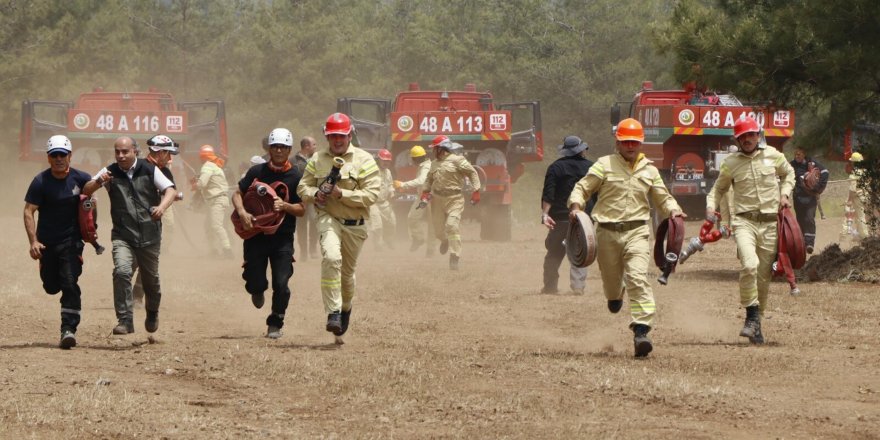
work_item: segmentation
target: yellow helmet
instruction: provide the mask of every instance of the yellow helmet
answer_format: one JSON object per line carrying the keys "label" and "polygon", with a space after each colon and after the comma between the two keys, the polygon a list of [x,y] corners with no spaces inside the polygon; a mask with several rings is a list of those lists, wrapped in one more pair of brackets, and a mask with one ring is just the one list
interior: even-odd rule
{"label": "yellow helmet", "polygon": [[850,157],[849,160],[852,162],[860,162],[864,160],[863,155],[859,152],[853,152]]}
{"label": "yellow helmet", "polygon": [[419,145],[418,145],[411,147],[410,153],[410,157],[413,158],[421,157],[426,155],[426,153],[423,147]]}

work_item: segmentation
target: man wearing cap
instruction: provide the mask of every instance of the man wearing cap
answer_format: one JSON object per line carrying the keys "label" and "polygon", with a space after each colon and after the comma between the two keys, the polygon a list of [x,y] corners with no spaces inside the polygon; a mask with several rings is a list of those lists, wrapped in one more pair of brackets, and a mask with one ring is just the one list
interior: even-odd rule
{"label": "man wearing cap", "polygon": [[[381,180],[377,164],[371,154],[351,144],[352,128],[350,118],[341,112],[329,115],[324,127],[328,148],[315,153],[309,161],[296,192],[306,202],[316,203],[317,219],[322,257],[321,272],[321,285],[324,307],[327,317],[326,330],[334,334],[338,344],[349,327],[353,298],[355,294],[355,274],[359,253],[368,234],[365,220],[369,215],[370,206],[376,202],[380,190]],[[341,158],[345,163],[339,170],[339,181],[331,187],[322,184],[333,168],[335,158]]]}
{"label": "man wearing cap", "polygon": [[[803,147],[796,147],[793,160],[789,161],[795,172],[795,185],[793,197],[794,207],[797,221],[803,235],[806,254],[813,254],[816,236],[816,229],[815,216],[819,200],[819,196],[825,189],[829,176],[828,170],[812,158],[807,156]],[[818,173],[818,180],[813,187],[808,177],[812,173]]]}
{"label": "man wearing cap", "polygon": [[268,235],[260,233],[243,241],[243,256],[244,260],[242,277],[245,281],[245,289],[251,296],[252,304],[259,309],[264,305],[265,300],[264,293],[270,286],[266,276],[267,267],[271,267],[271,281],[272,295],[271,312],[266,320],[267,330],[266,337],[272,339],[281,338],[285,315],[291,296],[289,281],[294,271],[294,236],[297,225],[296,218],[304,215],[304,207],[294,190],[302,177],[289,160],[293,144],[293,134],[286,128],[276,128],[271,131],[268,137],[270,160],[265,163],[252,166],[240,181],[232,197],[232,202],[246,230],[252,229],[254,217],[245,210],[243,197],[255,180],[268,184],[282,182],[288,187],[287,202],[281,197],[276,197],[273,203],[274,212],[284,212],[284,219],[274,234]]}
{"label": "man wearing cap", "polygon": [[[154,136],[147,140],[148,149],[148,153],[145,159],[156,167],[174,184],[174,178],[169,166],[172,160],[171,156],[179,153],[179,145],[166,135],[159,134]],[[169,241],[169,235],[173,234],[175,222],[174,221],[174,207],[170,205],[163,215],[162,220],[162,224],[163,234],[165,239],[162,243],[162,250],[167,252]],[[142,307],[145,294],[143,287],[142,273],[138,270],[132,290],[132,295],[135,303]],[[174,201],[178,201],[183,199],[183,193],[178,191]]]}
{"label": "man wearing cap", "polygon": [[[569,213],[567,201],[576,183],[586,175],[593,162],[585,157],[589,146],[577,136],[567,136],[558,148],[561,157],[552,163],[546,171],[541,201],[541,223],[549,229],[545,242],[546,252],[543,269],[543,287],[541,293],[552,294],[558,293],[559,268],[566,256],[566,249],[564,243],[569,227]],[[571,265],[569,273],[570,289],[576,294],[583,294],[588,270]],[[587,205],[586,212],[590,213],[597,197],[595,193]]]}
{"label": "man wearing cap", "polygon": [[225,174],[223,170],[224,160],[217,157],[211,145],[203,145],[199,151],[200,158],[203,163],[198,177],[193,177],[193,184],[203,198],[207,212],[206,219],[206,231],[214,253],[222,257],[229,259],[233,258],[229,238],[225,224],[225,220],[228,216],[229,204],[229,189]]}
{"label": "man wearing cap", "polygon": [[133,315],[132,277],[135,268],[141,271],[145,295],[146,317],[144,327],[151,334],[158,329],[159,321],[158,317],[161,295],[159,272],[159,258],[161,245],[162,227],[161,219],[174,200],[178,193],[173,183],[153,164],[145,160],[138,160],[138,146],[131,137],[123,136],[115,139],[114,148],[116,162],[102,169],[86,184],[83,193],[90,195],[103,186],[107,189],[110,202],[110,214],[113,226],[111,234],[114,265],[113,278],[114,305],[118,323],[113,329],[113,334],[129,334],[134,332]]}
{"label": "man wearing cap", "polygon": [[463,156],[452,154],[453,144],[446,136],[440,135],[435,138],[431,146],[434,150],[435,158],[428,173],[420,198],[424,206],[430,201],[433,224],[435,235],[441,242],[439,251],[442,255],[450,251],[449,266],[450,270],[458,270],[461,248],[460,222],[464,206],[464,198],[462,191],[465,185],[465,180],[469,179],[473,190],[470,203],[474,205],[480,202],[480,179],[475,169]]}
{"label": "man wearing cap", "polygon": [[[430,230],[430,210],[427,206],[425,209],[418,209],[420,199],[416,198],[413,202],[409,210],[407,217],[409,234],[411,239],[410,251],[414,252],[421,246],[427,242],[427,255],[431,256],[434,252],[433,244],[431,243],[433,235]],[[417,166],[416,175],[412,180],[404,181],[394,180],[392,184],[395,190],[402,193],[411,192],[418,192],[424,184],[431,166],[431,162],[422,146],[416,145],[411,148],[409,153],[411,161]]]}
{"label": "man wearing cap", "polygon": [[[319,253],[317,249],[318,239],[318,234],[316,220],[316,212],[313,204],[305,204],[305,214],[302,219],[298,222],[296,233],[296,239],[299,243],[302,261],[311,257],[319,257]],[[310,136],[304,136],[300,142],[300,151],[294,156],[293,163],[294,167],[298,170],[301,176],[304,174],[306,165],[317,149],[316,140]],[[292,187],[291,191],[296,191]]]}
{"label": "man wearing cap", "polygon": [[728,156],[721,164],[718,177],[707,197],[706,219],[715,222],[715,214],[723,197],[730,189],[734,189],[732,227],[735,231],[737,254],[741,264],[739,287],[741,305],[746,309],[746,317],[740,336],[747,337],[752,344],[764,344],[764,339],[761,327],[761,318],[767,306],[769,287],[772,276],[772,265],[777,256],[777,216],[781,208],[790,206],[789,198],[795,183],[794,170],[782,154],[774,148],[760,142],[760,127],[756,120],[749,116],[736,121],[734,125],[734,136],[739,147],[739,151]]}
{"label": "man wearing cap", "polygon": [[597,257],[609,312],[616,313],[622,308],[624,292],[628,296],[631,319],[629,326],[634,335],[635,357],[645,357],[653,350],[653,344],[648,336],[656,311],[654,297],[647,275],[651,254],[650,232],[651,203],[662,217],[685,216],[677,203],[668,192],[656,167],[640,150],[645,135],[642,126],[636,119],[628,118],[619,123],[616,130],[616,153],[599,158],[582,179],[578,181],[568,200],[571,222],[585,208],[590,197],[599,193],[592,214],[596,223]]}
{"label": "man wearing cap", "polygon": [[[59,346],[65,350],[76,346],[76,334],[81,312],[81,290],[77,283],[82,271],[82,255],[84,246],[78,222],[78,208],[81,190],[92,178],[86,173],[70,167],[72,148],[70,140],[61,134],[50,137],[47,143],[47,159],[50,167],[35,176],[26,193],[23,217],[25,230],[30,244],[29,253],[31,258],[39,261],[40,276],[45,292],[51,295],[61,292],[61,337]],[[37,222],[34,214],[39,211]]]}
{"label": "man wearing cap", "polygon": [[380,177],[380,191],[376,202],[370,207],[369,226],[369,231],[378,235],[374,240],[374,248],[379,250],[383,241],[387,249],[394,249],[394,237],[397,225],[396,218],[391,204],[391,200],[394,194],[393,179],[391,172],[392,155],[391,152],[385,149],[381,149],[377,155]]}

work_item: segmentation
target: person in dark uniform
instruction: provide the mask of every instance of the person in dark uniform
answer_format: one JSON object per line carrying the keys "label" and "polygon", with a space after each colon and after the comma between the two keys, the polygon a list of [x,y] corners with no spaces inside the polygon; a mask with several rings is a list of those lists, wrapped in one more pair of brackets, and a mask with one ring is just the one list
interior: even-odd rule
{"label": "person in dark uniform", "polygon": [[273,293],[271,314],[266,319],[267,330],[266,337],[276,339],[281,338],[285,315],[291,295],[288,283],[293,274],[294,235],[296,228],[296,218],[304,215],[305,209],[295,190],[302,176],[289,160],[293,144],[293,135],[288,129],[275,128],[268,137],[270,161],[252,166],[238,183],[238,187],[232,198],[234,208],[240,217],[245,230],[252,230],[254,217],[244,209],[243,196],[256,178],[264,183],[284,182],[288,189],[288,203],[278,197],[273,204],[276,212],[285,211],[284,221],[273,235],[258,234],[243,241],[244,264],[242,277],[245,281],[245,289],[251,296],[253,305],[257,308],[261,308],[265,302],[264,293],[270,285],[266,277],[267,266],[271,266],[272,278],[271,285]]}
{"label": "person in dark uniform", "polygon": [[[34,177],[25,196],[24,225],[30,243],[29,252],[32,259],[40,261],[40,275],[45,292],[53,296],[61,291],[61,337],[59,345],[62,349],[70,349],[76,345],[76,334],[81,312],[81,290],[77,283],[82,271],[82,255],[84,246],[78,223],[78,205],[82,189],[91,178],[87,173],[70,167],[72,148],[70,140],[64,135],[54,135],[47,142],[47,156],[50,167]],[[39,210],[37,222],[33,216]]]}
{"label": "person in dark uniform", "polygon": [[[795,151],[794,158],[790,163],[795,172],[794,207],[798,224],[803,235],[806,252],[812,254],[815,246],[816,232],[815,216],[820,195],[826,187],[829,177],[829,172],[824,166],[807,156],[803,148],[798,147]],[[818,173],[818,180],[812,188],[805,177],[810,173]]]}
{"label": "person in dark uniform", "polygon": [[[569,226],[569,212],[567,200],[577,182],[586,175],[593,162],[585,157],[589,146],[577,136],[567,136],[558,148],[561,157],[552,163],[546,171],[541,201],[542,211],[541,223],[549,229],[545,242],[546,252],[543,269],[543,287],[540,293],[553,294],[558,292],[559,268],[566,255],[566,249],[564,243]],[[576,294],[583,294],[587,275],[587,268],[570,267],[570,289]],[[595,194],[587,205],[586,212],[591,212],[596,196]]]}

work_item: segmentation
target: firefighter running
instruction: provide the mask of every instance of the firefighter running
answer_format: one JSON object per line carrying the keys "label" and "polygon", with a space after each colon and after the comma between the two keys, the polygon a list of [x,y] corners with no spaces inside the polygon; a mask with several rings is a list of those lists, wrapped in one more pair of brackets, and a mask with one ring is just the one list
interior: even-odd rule
{"label": "firefighter running", "polygon": [[[322,257],[320,282],[324,306],[327,317],[326,330],[334,334],[340,344],[349,326],[352,309],[352,301],[356,291],[355,278],[357,259],[368,233],[365,220],[369,215],[370,206],[377,200],[380,189],[381,180],[378,167],[371,154],[350,144],[352,135],[351,121],[344,113],[334,113],[326,120],[324,132],[329,148],[315,153],[306,166],[305,172],[296,190],[304,202],[316,204],[317,220]],[[336,158],[344,159],[338,182],[329,189],[321,183],[330,173]]]}
{"label": "firefighter running", "polygon": [[734,214],[732,221],[737,247],[737,254],[741,264],[740,277],[740,301],[746,312],[746,320],[739,336],[747,337],[753,344],[764,344],[764,339],[761,326],[761,318],[767,306],[772,267],[777,251],[777,215],[780,208],[790,206],[789,198],[795,183],[794,170],[781,153],[771,146],[760,144],[760,127],[752,117],[737,120],[734,126],[734,134],[740,151],[729,156],[722,162],[719,175],[707,198],[706,218],[714,222],[719,202],[730,189],[734,190],[733,198]]}
{"label": "firefighter running", "polygon": [[393,179],[391,172],[392,155],[391,152],[385,149],[381,149],[378,153],[378,163],[381,180],[380,191],[377,201],[370,207],[369,226],[369,231],[378,234],[374,239],[375,249],[380,249],[383,242],[388,249],[394,249],[394,237],[396,230],[396,217],[391,204],[391,200],[394,194]]}
{"label": "firefighter running", "polygon": [[[417,198],[410,207],[407,217],[409,234],[411,241],[410,251],[415,252],[418,248],[427,243],[426,255],[429,256],[433,255],[434,250],[432,241],[433,235],[430,230],[430,209],[418,209],[420,201]],[[424,184],[427,178],[432,163],[422,146],[416,145],[411,148],[409,153],[411,161],[415,163],[417,167],[416,176],[411,180],[402,182],[397,180],[393,182],[394,189],[399,192],[414,191],[418,192]]]}
{"label": "firefighter running", "polygon": [[582,211],[590,197],[598,191],[598,197],[592,215],[598,225],[596,232],[599,265],[608,309],[615,314],[622,308],[624,292],[628,297],[632,320],[629,325],[634,334],[635,357],[645,357],[653,350],[653,344],[648,336],[656,311],[656,307],[651,287],[647,277],[651,249],[649,221],[651,217],[649,201],[666,217],[678,216],[685,217],[677,203],[667,190],[657,169],[640,151],[644,136],[642,125],[634,119],[628,118],[619,123],[616,134],[616,153],[599,158],[584,177],[577,183],[568,200],[571,221],[575,221],[578,212]]}
{"label": "firefighter running", "polygon": [[228,214],[230,204],[228,193],[228,184],[223,168],[224,160],[216,156],[212,145],[203,145],[199,151],[199,157],[203,163],[198,177],[193,177],[193,184],[202,196],[207,211],[206,216],[206,231],[208,235],[208,239],[214,254],[229,259],[233,258],[228,234],[224,222]]}
{"label": "firefighter running", "polygon": [[472,191],[470,202],[473,206],[480,202],[480,179],[475,169],[463,156],[452,154],[453,146],[450,140],[445,136],[436,136],[431,145],[436,159],[432,163],[420,196],[421,206],[425,207],[430,200],[433,225],[436,236],[441,242],[440,247],[440,253],[445,254],[450,251],[449,266],[450,270],[458,270],[459,261],[461,253],[461,240],[460,229],[461,215],[464,208],[464,198],[462,191],[465,185],[465,179],[469,179]]}
{"label": "firefighter running", "polygon": [[[82,272],[82,255],[84,246],[78,224],[78,207],[81,190],[91,178],[87,173],[70,167],[72,148],[70,140],[64,135],[56,135],[49,138],[47,145],[47,159],[50,167],[34,177],[25,196],[24,225],[30,245],[29,252],[32,259],[39,260],[39,271],[45,293],[55,296],[60,290],[61,319],[59,347],[68,350],[76,345],[76,333],[81,313],[81,290],[77,281]],[[39,214],[36,223],[34,215],[38,210]]]}

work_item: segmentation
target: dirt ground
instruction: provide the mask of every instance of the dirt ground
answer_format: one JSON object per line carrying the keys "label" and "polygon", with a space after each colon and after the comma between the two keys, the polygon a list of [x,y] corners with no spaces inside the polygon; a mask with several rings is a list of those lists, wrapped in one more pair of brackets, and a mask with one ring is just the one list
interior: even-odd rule
{"label": "dirt ground", "polygon": [[[880,306],[877,286],[866,283],[803,282],[801,297],[789,297],[787,283],[774,282],[764,328],[768,344],[756,348],[737,335],[745,312],[738,306],[737,263],[730,239],[710,245],[673,275],[667,287],[653,282],[659,313],[652,335],[656,348],[647,360],[634,360],[627,314],[610,315],[601,292],[598,267],[591,267],[586,295],[540,295],[544,230],[537,224],[517,225],[511,243],[479,242],[475,225],[465,227],[461,271],[450,272],[443,257],[426,258],[423,252],[376,252],[370,242],[361,258],[352,326],[344,346],[336,346],[323,328],[325,320],[319,293],[319,260],[297,262],[283,339],[264,339],[267,308],[255,310],[244,290],[237,261],[211,259],[179,238],[161,261],[163,296],[160,329],[151,343],[143,329],[143,310],[136,310],[136,334],[110,337],[115,320],[112,304],[111,257],[87,249],[83,278],[83,318],[75,350],[58,350],[59,302],[42,291],[35,262],[29,259],[21,218],[23,188],[5,196],[0,226],[11,233],[0,261],[3,282],[0,291],[0,438],[188,438],[717,438],[879,438],[880,417],[880,356],[876,307]],[[837,239],[840,217],[819,221],[819,250]],[[197,221],[188,230],[198,239]]]}

